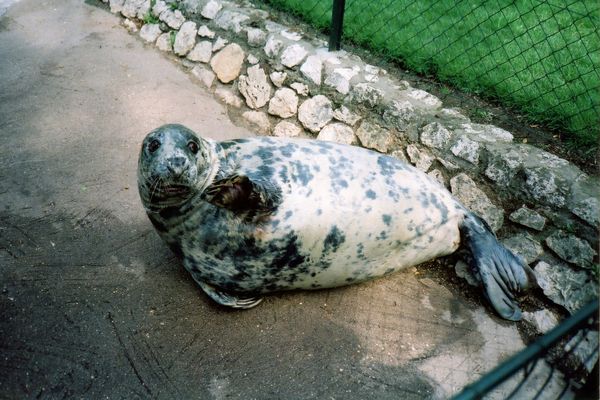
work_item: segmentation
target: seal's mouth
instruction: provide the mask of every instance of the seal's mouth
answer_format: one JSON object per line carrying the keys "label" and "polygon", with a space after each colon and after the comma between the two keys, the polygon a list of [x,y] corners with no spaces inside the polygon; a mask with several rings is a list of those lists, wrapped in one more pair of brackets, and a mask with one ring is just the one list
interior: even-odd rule
{"label": "seal's mouth", "polygon": [[191,190],[188,186],[180,185],[166,185],[161,188],[163,193],[168,196],[184,196],[188,195],[191,191]]}

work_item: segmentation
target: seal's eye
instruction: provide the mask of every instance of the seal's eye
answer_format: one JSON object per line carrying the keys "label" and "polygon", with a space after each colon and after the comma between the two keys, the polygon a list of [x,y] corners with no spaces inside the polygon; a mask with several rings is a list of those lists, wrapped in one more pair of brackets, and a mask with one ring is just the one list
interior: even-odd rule
{"label": "seal's eye", "polygon": [[197,143],[193,141],[190,141],[187,146],[193,154],[197,154],[199,150],[199,147]]}
{"label": "seal's eye", "polygon": [[150,153],[154,153],[160,146],[161,145],[159,141],[155,139],[150,142],[148,146],[148,150]]}

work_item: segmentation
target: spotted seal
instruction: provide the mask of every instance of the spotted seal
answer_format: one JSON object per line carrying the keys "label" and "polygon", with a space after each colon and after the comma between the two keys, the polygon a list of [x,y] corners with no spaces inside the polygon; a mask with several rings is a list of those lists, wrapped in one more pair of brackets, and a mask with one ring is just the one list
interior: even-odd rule
{"label": "spotted seal", "polygon": [[522,260],[500,244],[487,224],[455,200],[448,191],[424,173],[396,159],[370,150],[325,141],[263,137],[231,140],[218,142],[199,136],[183,125],[164,125],[149,133],[143,141],[139,157],[138,178],[139,193],[150,220],[163,240],[182,257],[184,266],[207,295],[220,304],[237,308],[250,308],[259,303],[263,294],[284,290],[329,288],[368,280],[454,252],[461,247],[469,251],[471,265],[483,288],[484,295],[499,314],[508,320],[519,320],[522,314],[514,296],[534,283],[533,273]]}

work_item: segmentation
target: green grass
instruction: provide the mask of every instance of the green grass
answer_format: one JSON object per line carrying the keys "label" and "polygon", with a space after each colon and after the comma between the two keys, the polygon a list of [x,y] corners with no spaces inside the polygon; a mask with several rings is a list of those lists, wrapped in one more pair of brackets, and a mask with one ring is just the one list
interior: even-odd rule
{"label": "green grass", "polygon": [[[367,47],[419,73],[434,75],[440,80],[466,91],[497,99],[527,115],[531,121],[564,132],[578,145],[596,146],[600,133],[600,2],[593,0],[574,1],[502,0],[423,1],[413,0],[346,0],[343,43],[350,41]],[[268,0],[275,6],[294,13],[321,29],[327,30],[330,24],[332,0]]]}

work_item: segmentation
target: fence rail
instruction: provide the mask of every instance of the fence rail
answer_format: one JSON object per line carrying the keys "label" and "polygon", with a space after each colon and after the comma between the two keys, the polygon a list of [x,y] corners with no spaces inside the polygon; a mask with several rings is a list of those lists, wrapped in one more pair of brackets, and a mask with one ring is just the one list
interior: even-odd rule
{"label": "fence rail", "polygon": [[532,123],[542,124],[574,138],[578,143],[595,146],[600,134],[600,3],[595,0],[568,0],[563,2],[538,0],[441,0],[426,2],[415,0],[267,0],[273,5],[295,13],[315,26],[330,33],[330,49],[339,49],[340,43],[348,42],[366,47],[378,54],[420,73],[431,75],[460,89],[498,100],[526,115]]}

